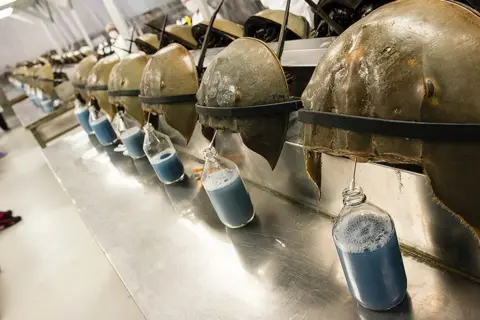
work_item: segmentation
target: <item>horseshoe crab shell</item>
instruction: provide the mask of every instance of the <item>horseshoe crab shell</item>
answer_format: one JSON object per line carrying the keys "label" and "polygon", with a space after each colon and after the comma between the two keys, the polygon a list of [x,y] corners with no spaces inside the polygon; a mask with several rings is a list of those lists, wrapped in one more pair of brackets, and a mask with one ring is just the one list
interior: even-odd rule
{"label": "horseshoe crab shell", "polygon": [[[143,125],[144,121],[144,115],[138,95],[140,91],[140,83],[144,69],[148,61],[148,56],[143,52],[136,52],[128,55],[122,58],[113,68],[110,75],[108,85],[110,103],[114,106],[121,105],[125,107],[126,111]],[[135,94],[130,94],[111,96],[111,92],[120,92],[123,91],[139,91]]]}
{"label": "horseshoe crab shell", "polygon": [[[198,87],[198,76],[197,71],[193,57],[187,49],[179,44],[171,44],[159,50],[159,51],[151,57],[144,70],[140,86],[141,90],[141,95],[147,97],[166,97],[184,95],[192,95],[196,94]],[[176,103],[148,104],[142,103],[143,110],[157,113],[164,114],[166,122],[172,127],[181,133],[188,143],[193,133],[197,119],[197,115],[195,109],[195,100]]]}
{"label": "horseshoe crab shell", "polygon": [[112,55],[101,59],[94,65],[87,79],[87,90],[89,98],[86,102],[92,99],[96,99],[100,108],[106,113],[110,120],[112,120],[115,114],[115,110],[109,101],[108,92],[108,83],[111,72],[113,68],[120,60],[116,55]]}
{"label": "horseshoe crab shell", "polygon": [[178,25],[170,25],[166,26],[164,36],[164,41],[168,43],[174,42],[178,43],[182,45],[186,48],[192,50],[190,49],[195,49],[199,46],[196,40],[192,34],[192,26],[184,25]]}
{"label": "horseshoe crab shell", "polygon": [[147,54],[154,54],[160,47],[160,42],[157,35],[156,35],[152,33],[145,33],[135,39],[135,44],[137,45],[138,49],[146,53]]}
{"label": "horseshoe crab shell", "polygon": [[[234,40],[243,36],[243,26],[227,20],[221,19],[215,19],[211,31],[209,38],[209,42],[207,45],[208,48],[215,47],[221,47],[226,46]],[[205,20],[200,23],[192,27],[192,34],[198,43],[202,43],[208,27],[210,20]]]}
{"label": "horseshoe crab shell", "polygon": [[[289,97],[289,90],[283,69],[276,55],[267,44],[257,39],[251,38],[241,38],[236,40],[218,54],[210,64],[206,70],[197,94],[198,105],[217,108],[228,107],[242,107],[262,105],[288,101]],[[272,168],[276,165],[284,143],[288,122],[288,114],[242,118],[223,118],[200,115],[199,119],[202,124],[217,129],[233,131],[240,133],[244,143],[248,148],[261,155],[268,161]]]}
{"label": "horseshoe crab shell", "polygon": [[87,79],[93,67],[98,61],[97,57],[95,55],[91,54],[80,61],[77,65],[73,77],[72,82],[75,88],[76,92],[78,92],[84,101],[88,101],[88,96],[85,87],[87,83]]}
{"label": "horseshoe crab shell", "polygon": [[[247,19],[244,25],[244,35],[248,37],[255,37],[259,29],[266,29],[270,26],[276,29],[276,38],[269,41],[278,41],[278,38],[282,24],[284,19],[285,11],[281,10],[272,10],[268,9],[262,11]],[[310,28],[307,20],[303,17],[291,13],[290,12],[286,32],[286,40],[306,39],[309,35],[309,30]],[[265,41],[265,39],[260,39]]]}
{"label": "horseshoe crab shell", "polygon": [[26,80],[27,68],[26,66],[20,66],[16,68],[15,68],[13,72],[13,74],[16,78],[16,79],[22,83],[22,85],[25,84]]}
{"label": "horseshoe crab shell", "polygon": [[41,59],[42,63],[38,65],[35,71],[36,83],[37,88],[41,90],[46,95],[51,98],[54,91],[54,77],[52,65],[45,59]]}
{"label": "horseshoe crab shell", "polygon": [[[376,118],[413,121],[455,123],[480,123],[480,100],[477,89],[480,85],[479,69],[480,61],[480,18],[477,12],[454,1],[440,0],[401,0],[383,6],[353,25],[337,38],[322,57],[302,97],[304,107],[311,110]],[[474,227],[480,227],[480,217],[476,196],[480,173],[477,166],[480,162],[480,146],[478,142],[436,142],[385,136],[368,133],[361,133],[309,124],[305,124],[305,143],[307,171],[319,187],[321,183],[321,153],[357,158],[360,161],[376,161],[414,164],[422,166],[439,201]]]}

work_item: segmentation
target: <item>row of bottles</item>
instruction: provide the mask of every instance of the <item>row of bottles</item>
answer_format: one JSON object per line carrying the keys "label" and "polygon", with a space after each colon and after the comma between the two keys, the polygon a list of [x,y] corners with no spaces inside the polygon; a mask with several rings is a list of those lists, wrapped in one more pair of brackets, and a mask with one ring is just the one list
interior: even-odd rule
{"label": "row of bottles", "polygon": [[[88,134],[95,134],[99,142],[104,146],[112,145],[121,140],[128,155],[134,159],[139,159],[146,155],[160,181],[165,184],[171,184],[183,180],[185,176],[184,167],[173,145],[169,136],[155,130],[152,124],[147,121],[142,130],[141,126],[138,121],[127,113],[122,106],[117,106],[117,112],[111,123],[103,110],[98,107],[96,100],[92,99],[89,107],[85,106],[81,98],[77,96],[75,114],[84,131]],[[202,181],[206,191],[221,221],[230,228],[237,228],[245,225],[254,218],[254,212],[253,205],[238,168],[235,163],[218,155],[212,145],[204,151],[205,161],[202,177]]]}
{"label": "row of bottles", "polygon": [[[366,201],[366,197],[361,188],[355,185],[355,172],[351,185],[343,193],[343,207],[332,229],[332,235],[350,291],[360,305],[373,310],[388,310],[402,302],[406,294],[407,282],[394,224],[389,214],[372,204]],[[83,129],[89,134],[95,134],[99,142],[104,146],[112,145],[117,142],[119,137],[130,157],[137,159],[146,156],[161,182],[169,185],[183,180],[185,176],[184,167],[168,135],[158,132],[148,121],[142,128],[138,121],[127,113],[121,106],[117,106],[117,113],[111,122],[103,111],[92,101],[88,109],[78,98],[75,113]],[[218,155],[211,141],[211,145],[204,151],[205,162],[201,179],[206,192],[221,222],[229,228],[240,228],[254,219],[255,211],[251,199],[235,163]]]}

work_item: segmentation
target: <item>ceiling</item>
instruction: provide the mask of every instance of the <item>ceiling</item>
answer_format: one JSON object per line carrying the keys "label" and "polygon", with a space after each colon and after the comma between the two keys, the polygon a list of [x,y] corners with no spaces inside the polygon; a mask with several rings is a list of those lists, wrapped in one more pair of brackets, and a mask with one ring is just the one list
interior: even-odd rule
{"label": "ceiling", "polygon": [[[0,19],[0,42],[2,49],[0,52],[0,75],[4,70],[7,64],[12,66],[21,61],[34,59],[49,50],[53,49],[53,45],[42,26],[41,21],[19,10],[14,10],[14,14],[19,16],[21,19],[12,18]],[[103,0],[72,0],[72,3],[90,35],[102,31],[111,20],[103,4]],[[126,17],[134,16],[142,13],[169,1],[167,0],[115,0],[116,5]],[[55,8],[56,25],[58,26],[56,36],[61,37],[63,36],[57,32],[62,32],[64,38],[69,35],[73,35],[74,39],[83,39],[79,31],[69,29],[64,20],[59,18],[60,14],[68,18],[72,18],[68,9],[68,0],[47,0],[51,3],[58,6],[51,6]],[[31,7],[35,0],[17,0],[14,6],[23,8],[27,7]],[[6,1],[0,0],[0,4]]]}

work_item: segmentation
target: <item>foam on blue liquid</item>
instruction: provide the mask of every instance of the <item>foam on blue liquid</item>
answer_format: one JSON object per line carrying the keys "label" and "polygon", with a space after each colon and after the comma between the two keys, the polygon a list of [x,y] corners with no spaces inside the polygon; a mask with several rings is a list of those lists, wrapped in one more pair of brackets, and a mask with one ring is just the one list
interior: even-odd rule
{"label": "foam on blue liquid", "polygon": [[367,211],[361,211],[351,215],[345,216],[341,222],[336,227],[333,235],[335,238],[337,246],[339,246],[342,251],[350,253],[358,253],[374,251],[385,246],[392,236],[394,229],[391,220],[386,216],[375,215],[370,213]]}

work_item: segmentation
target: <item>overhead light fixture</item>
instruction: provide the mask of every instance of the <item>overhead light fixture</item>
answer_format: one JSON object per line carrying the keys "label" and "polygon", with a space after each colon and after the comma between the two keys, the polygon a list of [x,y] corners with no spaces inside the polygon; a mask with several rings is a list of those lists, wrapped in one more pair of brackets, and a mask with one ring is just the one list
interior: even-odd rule
{"label": "overhead light fixture", "polygon": [[13,8],[11,7],[5,9],[1,10],[0,11],[0,19],[6,18],[10,16],[13,12]]}
{"label": "overhead light fixture", "polygon": [[0,0],[0,6],[4,6],[12,3],[18,1],[16,0]]}

